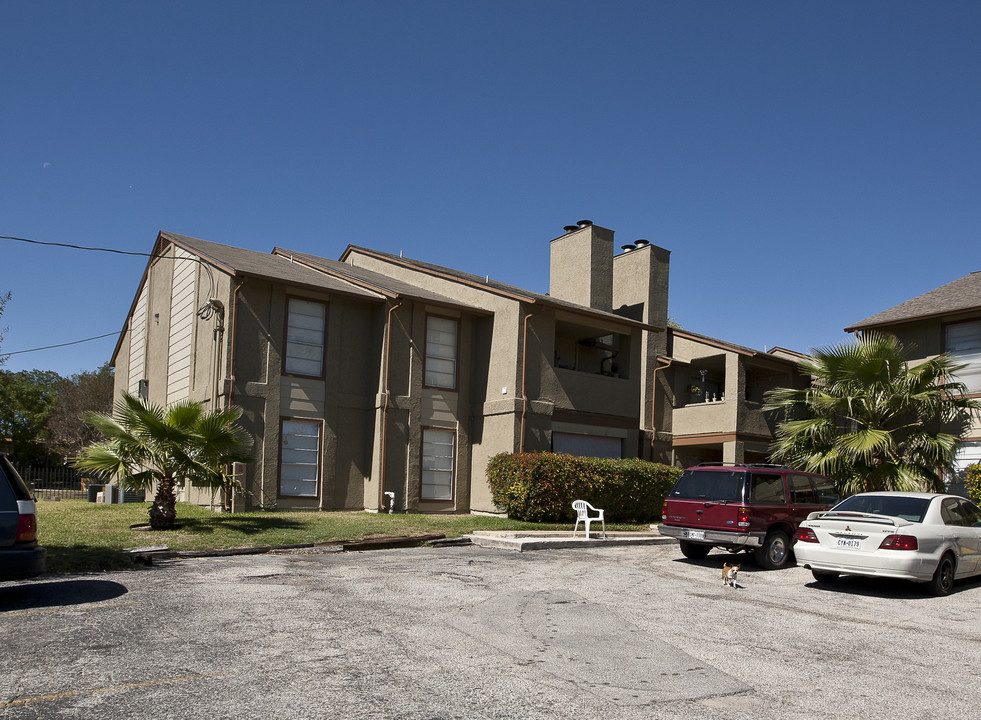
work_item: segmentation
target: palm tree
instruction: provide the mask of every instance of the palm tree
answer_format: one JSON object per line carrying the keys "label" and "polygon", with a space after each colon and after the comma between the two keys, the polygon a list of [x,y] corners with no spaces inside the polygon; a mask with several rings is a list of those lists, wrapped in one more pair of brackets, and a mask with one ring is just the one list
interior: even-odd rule
{"label": "palm tree", "polygon": [[946,353],[912,366],[907,361],[911,349],[890,335],[869,333],[856,341],[813,351],[812,357],[799,363],[801,371],[812,376],[812,386],[806,389],[778,388],[767,393],[764,409],[776,412],[781,421],[771,448],[771,458],[798,468],[823,474],[834,480],[842,492],[851,493],[873,490],[944,490],[943,475],[952,472],[957,443],[969,427],[972,414],[981,413],[981,402],[966,397],[966,387],[954,377],[961,368]]}
{"label": "palm tree", "polygon": [[199,403],[188,400],[179,402],[165,408],[125,393],[115,406],[114,416],[102,413],[86,413],[86,421],[102,432],[106,439],[85,447],[73,463],[76,467],[118,476],[124,488],[149,490],[156,486],[156,494],[149,512],[151,526],[156,529],[172,528],[176,517],[176,492],[185,481],[214,490],[241,489],[239,480],[225,470],[232,462],[252,462],[248,452],[252,442],[251,436],[235,423],[242,413],[238,407],[205,411]]}

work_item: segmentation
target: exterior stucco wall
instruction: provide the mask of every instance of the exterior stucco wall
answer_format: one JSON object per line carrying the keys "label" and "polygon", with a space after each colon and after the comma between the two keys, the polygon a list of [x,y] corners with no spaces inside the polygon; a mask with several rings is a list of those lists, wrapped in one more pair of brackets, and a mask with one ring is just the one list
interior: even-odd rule
{"label": "exterior stucco wall", "polygon": [[[249,496],[240,499],[245,507],[314,510],[361,509],[364,505],[366,481],[372,474],[372,453],[379,370],[379,344],[385,317],[377,305],[339,295],[304,291],[251,278],[242,285],[237,305],[233,401],[243,408],[243,425],[255,436],[255,462],[247,470]],[[320,480],[316,497],[285,496],[279,493],[280,428],[282,419],[321,421]],[[323,378],[282,374],[288,300],[292,297],[326,303],[327,313]]]}
{"label": "exterior stucco wall", "polygon": [[[946,325],[950,323],[981,320],[981,313],[962,313],[909,322],[877,329],[877,331],[892,334],[902,343],[913,348],[910,357],[910,364],[915,365],[933,358],[946,351]],[[964,439],[969,440],[981,440],[981,418],[975,416],[972,420],[971,427]]]}

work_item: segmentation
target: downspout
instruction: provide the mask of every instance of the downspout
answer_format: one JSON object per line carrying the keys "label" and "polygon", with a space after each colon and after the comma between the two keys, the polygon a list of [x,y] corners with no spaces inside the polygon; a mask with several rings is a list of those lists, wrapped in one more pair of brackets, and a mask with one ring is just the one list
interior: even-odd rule
{"label": "downspout", "polygon": [[520,425],[519,448],[519,452],[523,453],[525,436],[526,416],[528,404],[528,400],[526,386],[526,371],[528,351],[527,339],[528,335],[528,324],[531,317],[538,313],[530,312],[525,316],[523,323],[522,352],[522,373],[521,390],[522,408]]}
{"label": "downspout", "polygon": [[233,292],[232,305],[229,319],[230,331],[229,354],[229,389],[226,399],[226,407],[232,406],[232,398],[235,382],[235,368],[236,332],[237,310],[238,294],[248,278],[243,278],[236,286]]}
{"label": "downspout", "polygon": [[655,401],[657,376],[658,371],[666,369],[671,366],[673,359],[668,358],[666,364],[655,367],[652,376],[651,401],[652,402],[651,419],[651,459],[653,460],[655,440],[656,436],[655,417],[656,405]]}
{"label": "downspout", "polygon": [[[380,512],[384,507],[384,488],[387,439],[387,422],[390,394],[390,363],[391,351],[392,319],[394,311],[403,304],[400,299],[396,304],[390,306],[387,316],[384,382],[384,388],[385,398],[382,410],[379,461],[379,477],[378,508]],[[395,500],[393,496],[390,504],[394,507]]]}
{"label": "downspout", "polygon": [[[226,409],[232,407],[232,398],[235,382],[234,367],[236,344],[236,331],[237,311],[238,293],[247,280],[244,278],[237,283],[232,296],[232,301],[228,321],[230,326],[229,335],[229,351],[228,356],[229,378],[229,388],[226,398]],[[224,504],[227,506],[227,510],[231,513],[232,507],[232,498],[225,492]]]}

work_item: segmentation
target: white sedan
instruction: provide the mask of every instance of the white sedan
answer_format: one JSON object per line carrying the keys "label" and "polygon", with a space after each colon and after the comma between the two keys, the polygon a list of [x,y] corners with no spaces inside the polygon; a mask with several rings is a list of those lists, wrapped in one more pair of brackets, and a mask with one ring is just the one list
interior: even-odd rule
{"label": "white sedan", "polygon": [[853,495],[827,511],[811,513],[800,525],[795,538],[794,550],[798,564],[810,569],[818,582],[832,581],[842,574],[898,578],[928,584],[931,591],[939,596],[949,594],[955,579],[981,574],[981,508],[962,497],[931,493],[878,492]]}

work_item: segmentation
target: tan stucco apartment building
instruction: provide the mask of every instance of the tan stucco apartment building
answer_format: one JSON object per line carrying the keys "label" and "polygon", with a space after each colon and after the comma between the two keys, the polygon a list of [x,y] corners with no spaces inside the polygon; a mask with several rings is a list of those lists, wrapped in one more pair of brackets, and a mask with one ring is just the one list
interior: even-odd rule
{"label": "tan stucco apartment building", "polygon": [[[639,457],[683,465],[699,461],[763,461],[774,428],[761,410],[763,393],[772,387],[807,383],[796,371],[797,354],[779,349],[764,353],[667,326],[669,252],[642,240],[614,251],[613,231],[583,220],[550,241],[550,293],[539,294],[445,267],[351,244],[336,261],[281,247],[266,254],[164,232],[159,234],[115,350],[116,392],[139,394],[163,405],[187,397],[213,407],[233,403],[243,408],[243,425],[255,436],[255,462],[245,468],[246,494],[233,500],[234,509],[388,509],[422,512],[495,512],[484,474],[488,460],[498,452],[551,451],[606,457]],[[203,503],[211,500],[186,489],[184,499]]]}

